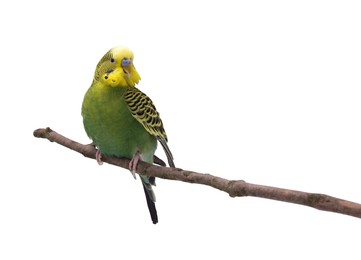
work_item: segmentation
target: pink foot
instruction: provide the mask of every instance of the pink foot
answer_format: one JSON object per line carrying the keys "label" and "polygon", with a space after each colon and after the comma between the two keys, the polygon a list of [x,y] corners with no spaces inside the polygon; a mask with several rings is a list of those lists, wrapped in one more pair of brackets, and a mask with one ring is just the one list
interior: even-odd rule
{"label": "pink foot", "polygon": [[129,169],[131,172],[134,178],[136,179],[136,174],[135,176],[137,165],[140,159],[140,154],[138,150],[134,155],[130,162],[129,163]]}
{"label": "pink foot", "polygon": [[101,159],[102,156],[100,151],[98,149],[96,152],[96,160],[99,165],[102,165],[103,163]]}

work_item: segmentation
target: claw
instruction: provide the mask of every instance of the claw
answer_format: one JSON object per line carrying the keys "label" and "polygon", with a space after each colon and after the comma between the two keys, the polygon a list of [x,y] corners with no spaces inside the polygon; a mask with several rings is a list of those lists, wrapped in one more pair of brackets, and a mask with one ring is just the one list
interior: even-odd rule
{"label": "claw", "polygon": [[100,151],[98,149],[96,152],[96,160],[99,165],[102,165],[103,163],[103,161],[101,159],[102,156]]}
{"label": "claw", "polygon": [[140,154],[138,150],[134,155],[133,157],[129,163],[129,169],[131,172],[134,178],[135,180],[136,178],[136,174],[135,176],[137,165],[140,159]]}

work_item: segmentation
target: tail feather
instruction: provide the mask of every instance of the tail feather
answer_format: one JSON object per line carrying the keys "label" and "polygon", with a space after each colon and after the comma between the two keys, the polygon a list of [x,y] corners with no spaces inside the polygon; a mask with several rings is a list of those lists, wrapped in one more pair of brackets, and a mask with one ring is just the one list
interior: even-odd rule
{"label": "tail feather", "polygon": [[[147,204],[151,217],[153,224],[157,224],[158,223],[158,219],[157,212],[155,205],[156,198],[153,190],[152,185],[155,186],[155,177],[149,176],[140,175],[143,186],[144,191],[145,193]],[[169,166],[174,168],[175,166],[173,159],[173,156],[165,140],[159,140],[166,154],[168,161]],[[155,163],[157,163],[163,166],[165,166],[164,162],[154,155],[154,159]]]}
{"label": "tail feather", "polygon": [[152,187],[152,185],[155,186],[155,177],[140,175],[141,180],[144,187],[147,192],[147,193],[152,201],[154,202],[156,201],[156,197]]}
{"label": "tail feather", "polygon": [[[157,224],[158,223],[158,219],[157,212],[153,199],[150,194],[151,194],[149,188],[145,186],[148,185],[149,185],[151,189],[152,189],[150,185],[143,182],[143,188],[145,193],[147,204],[151,217],[153,224]],[[151,191],[153,194],[154,195],[153,191]]]}

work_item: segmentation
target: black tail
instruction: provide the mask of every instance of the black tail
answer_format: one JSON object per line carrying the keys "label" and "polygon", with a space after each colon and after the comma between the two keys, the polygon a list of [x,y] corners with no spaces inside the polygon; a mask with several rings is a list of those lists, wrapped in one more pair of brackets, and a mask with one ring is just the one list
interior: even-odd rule
{"label": "black tail", "polygon": [[143,188],[145,193],[147,204],[151,217],[153,224],[157,224],[158,222],[158,218],[156,209],[155,204],[150,197],[150,196],[144,184],[143,183]]}

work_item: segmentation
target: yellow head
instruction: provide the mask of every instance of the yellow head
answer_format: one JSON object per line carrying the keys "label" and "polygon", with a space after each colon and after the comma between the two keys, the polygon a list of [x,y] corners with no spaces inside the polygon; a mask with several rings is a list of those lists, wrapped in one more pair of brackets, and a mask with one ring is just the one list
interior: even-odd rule
{"label": "yellow head", "polygon": [[132,87],[140,81],[140,77],[134,66],[133,62],[134,58],[133,52],[128,48],[120,46],[113,48],[106,53],[99,62],[96,68],[94,77],[94,81],[99,81],[107,84],[113,87]]}

